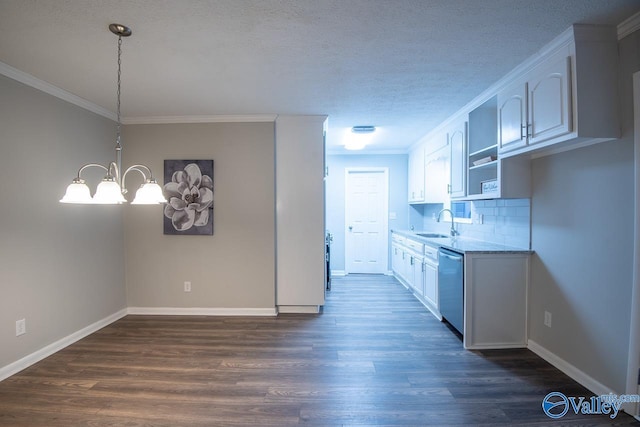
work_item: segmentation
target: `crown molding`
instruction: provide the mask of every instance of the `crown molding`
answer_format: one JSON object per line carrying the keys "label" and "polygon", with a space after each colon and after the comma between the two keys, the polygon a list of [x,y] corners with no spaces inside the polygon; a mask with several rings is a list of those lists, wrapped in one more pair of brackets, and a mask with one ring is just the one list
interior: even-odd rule
{"label": "crown molding", "polygon": [[253,122],[275,122],[277,115],[261,114],[257,114],[255,115],[219,115],[197,116],[162,116],[140,117],[126,117],[122,119],[122,123],[126,125],[149,124],[163,124],[196,123],[214,123]]}
{"label": "crown molding", "polygon": [[620,40],[636,31],[640,29],[640,12],[638,12],[631,16],[622,22],[617,26],[618,40]]}
{"label": "crown molding", "polygon": [[47,82],[37,78],[32,75],[17,69],[5,63],[0,62],[0,74],[36,89],[89,111],[114,121],[117,119],[116,114],[85,99],[64,90]]}
{"label": "crown molding", "polygon": [[[115,113],[98,105],[27,73],[13,67],[0,61],[0,74],[33,88],[41,91],[111,120],[116,121],[117,117]],[[255,115],[222,115],[200,116],[163,116],[141,117],[122,117],[122,123],[126,125],[131,124],[152,124],[175,123],[220,123],[224,122],[228,123],[233,122],[275,122],[277,114],[257,114]]]}

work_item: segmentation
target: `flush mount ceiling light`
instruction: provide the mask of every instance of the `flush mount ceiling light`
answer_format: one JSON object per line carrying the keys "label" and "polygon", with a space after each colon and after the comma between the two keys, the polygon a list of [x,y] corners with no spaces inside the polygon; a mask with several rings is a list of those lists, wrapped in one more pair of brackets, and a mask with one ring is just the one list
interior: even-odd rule
{"label": "flush mount ceiling light", "polygon": [[354,133],[359,134],[363,134],[372,133],[376,130],[375,126],[368,125],[366,126],[356,126],[352,127],[351,131]]}
{"label": "flush mount ceiling light", "polygon": [[[150,167],[140,164],[132,165],[122,173],[121,118],[120,114],[122,37],[129,37],[132,33],[130,28],[119,24],[109,24],[109,30],[118,36],[117,51],[117,106],[116,151],[116,160],[106,166],[95,163],[84,164],[79,170],[76,177],[68,187],[64,196],[59,202],[63,203],[84,204],[120,204],[128,202],[124,197],[127,192],[125,185],[125,177],[129,172],[136,171],[143,176],[144,182],[137,191],[132,204],[158,204],[167,202],[160,187],[153,177]],[[95,194],[92,199],[89,189],[81,175],[84,170],[91,167],[96,167],[106,170],[106,175],[97,187]]]}
{"label": "flush mount ceiling light", "polygon": [[344,145],[346,150],[362,150],[365,146],[371,142],[372,135],[376,130],[375,126],[367,125],[363,125],[361,126],[352,126],[350,133],[347,134],[345,138],[346,140]]}

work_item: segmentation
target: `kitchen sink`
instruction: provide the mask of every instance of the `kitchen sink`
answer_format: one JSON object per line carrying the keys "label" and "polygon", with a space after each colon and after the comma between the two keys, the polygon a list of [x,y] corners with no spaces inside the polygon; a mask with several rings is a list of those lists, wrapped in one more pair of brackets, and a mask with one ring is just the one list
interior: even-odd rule
{"label": "kitchen sink", "polygon": [[451,236],[449,236],[444,234],[434,233],[415,233],[419,236],[427,238],[447,238]]}

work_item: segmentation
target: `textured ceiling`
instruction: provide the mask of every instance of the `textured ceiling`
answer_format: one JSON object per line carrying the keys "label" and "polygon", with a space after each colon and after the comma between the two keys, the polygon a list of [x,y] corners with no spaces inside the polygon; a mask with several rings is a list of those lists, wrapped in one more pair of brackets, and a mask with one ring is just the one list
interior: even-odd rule
{"label": "textured ceiling", "polygon": [[381,128],[369,150],[403,150],[574,23],[596,23],[617,24],[640,9],[640,0],[180,0],[0,0],[0,61],[113,111],[115,107],[115,69],[116,37],[106,29],[112,21],[130,26],[134,35],[123,42],[123,115],[130,119],[143,117],[278,114],[328,114],[330,128],[327,140],[330,150],[339,150],[344,130],[354,125],[375,125]]}

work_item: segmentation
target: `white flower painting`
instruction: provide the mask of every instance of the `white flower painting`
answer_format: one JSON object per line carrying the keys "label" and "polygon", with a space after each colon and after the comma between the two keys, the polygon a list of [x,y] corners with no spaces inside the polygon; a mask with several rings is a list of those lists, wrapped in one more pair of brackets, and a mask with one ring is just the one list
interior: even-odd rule
{"label": "white flower painting", "polygon": [[164,234],[178,235],[182,234],[189,235],[213,235],[213,160],[165,160],[165,178],[164,193],[168,201],[164,209]]}

